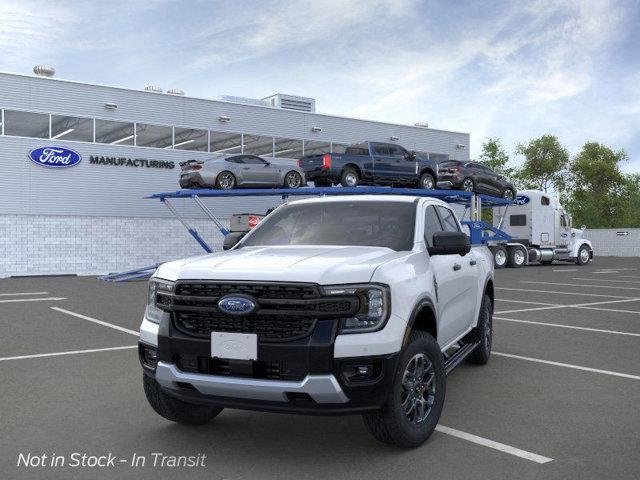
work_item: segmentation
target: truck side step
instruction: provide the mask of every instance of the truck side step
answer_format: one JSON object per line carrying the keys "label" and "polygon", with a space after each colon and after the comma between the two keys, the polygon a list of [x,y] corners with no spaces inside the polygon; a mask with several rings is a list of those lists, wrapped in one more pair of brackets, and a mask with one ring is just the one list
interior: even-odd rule
{"label": "truck side step", "polygon": [[459,348],[450,356],[446,357],[445,362],[445,372],[447,375],[456,367],[468,356],[472,353],[479,344],[479,342],[474,342],[463,345]]}

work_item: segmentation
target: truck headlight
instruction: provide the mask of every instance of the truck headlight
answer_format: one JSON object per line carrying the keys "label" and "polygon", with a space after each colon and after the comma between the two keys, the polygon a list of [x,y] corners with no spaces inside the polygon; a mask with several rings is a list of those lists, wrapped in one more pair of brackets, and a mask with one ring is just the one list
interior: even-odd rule
{"label": "truck headlight", "polygon": [[366,284],[362,285],[338,285],[323,287],[323,294],[333,296],[357,295],[360,301],[360,307],[357,313],[354,317],[341,319],[340,324],[339,333],[363,333],[376,331],[383,328],[389,316],[390,310],[390,292],[388,286],[373,284]]}
{"label": "truck headlight", "polygon": [[149,284],[146,311],[145,309],[145,317],[149,320],[158,324],[163,320],[169,318],[170,314],[169,312],[161,309],[158,305],[157,294],[163,292],[172,294],[174,290],[174,283],[154,278],[150,278]]}

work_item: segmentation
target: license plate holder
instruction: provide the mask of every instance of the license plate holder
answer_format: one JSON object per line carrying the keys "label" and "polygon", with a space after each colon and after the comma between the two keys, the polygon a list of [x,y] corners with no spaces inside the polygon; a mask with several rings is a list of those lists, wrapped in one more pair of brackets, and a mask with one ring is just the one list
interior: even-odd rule
{"label": "license plate holder", "polygon": [[211,357],[216,358],[238,360],[257,360],[257,342],[258,344],[257,334],[245,333],[219,332],[211,332]]}

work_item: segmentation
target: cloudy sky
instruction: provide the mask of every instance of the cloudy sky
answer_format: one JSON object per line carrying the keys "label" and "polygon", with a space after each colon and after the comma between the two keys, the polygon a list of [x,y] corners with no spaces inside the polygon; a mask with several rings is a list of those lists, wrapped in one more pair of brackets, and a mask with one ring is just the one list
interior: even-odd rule
{"label": "cloudy sky", "polygon": [[623,169],[640,173],[640,0],[490,1],[342,0],[219,1],[149,0],[73,2],[61,1],[0,0],[0,71],[30,74],[33,64],[53,64],[60,78],[136,88],[150,84],[184,89],[188,95],[212,98],[222,94],[259,97],[279,92],[315,97],[319,112],[409,124],[426,120],[433,128],[471,132],[473,156],[478,154],[484,137],[499,136],[511,153],[516,144],[546,133],[554,134],[574,154],[584,142],[594,140],[628,152],[631,159]]}

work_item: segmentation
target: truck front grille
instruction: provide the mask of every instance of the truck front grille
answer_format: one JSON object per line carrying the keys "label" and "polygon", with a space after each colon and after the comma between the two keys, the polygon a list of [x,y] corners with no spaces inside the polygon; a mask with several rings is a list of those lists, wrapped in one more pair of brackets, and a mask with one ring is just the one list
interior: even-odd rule
{"label": "truck front grille", "polygon": [[256,315],[246,316],[231,316],[205,312],[179,312],[174,312],[174,323],[177,329],[186,334],[199,337],[210,337],[211,332],[228,332],[251,333],[257,334],[260,341],[272,342],[279,341],[290,341],[310,335],[317,319],[311,317],[297,316]]}
{"label": "truck front grille", "polygon": [[[173,323],[178,330],[185,334],[198,337],[209,337],[212,332],[256,333],[260,341],[267,342],[291,341],[305,337],[311,334],[318,319],[335,319],[352,316],[360,309],[360,301],[356,295],[334,296],[323,296],[319,286],[315,284],[293,283],[223,282],[209,281],[187,282],[180,281],[175,285],[175,293],[165,292],[157,292],[156,301],[158,306],[172,313]],[[231,315],[218,309],[217,304],[221,297],[238,294],[251,297],[257,304],[257,309],[249,315]]]}

